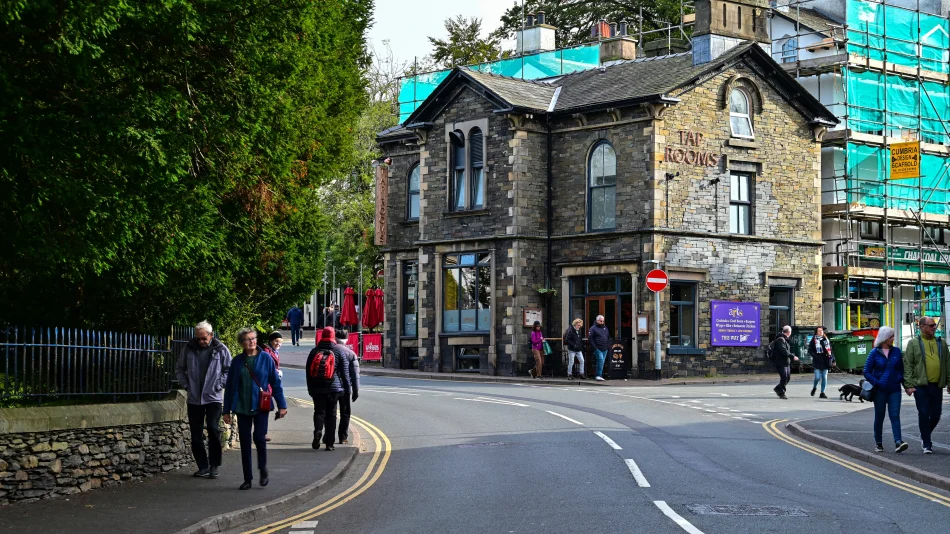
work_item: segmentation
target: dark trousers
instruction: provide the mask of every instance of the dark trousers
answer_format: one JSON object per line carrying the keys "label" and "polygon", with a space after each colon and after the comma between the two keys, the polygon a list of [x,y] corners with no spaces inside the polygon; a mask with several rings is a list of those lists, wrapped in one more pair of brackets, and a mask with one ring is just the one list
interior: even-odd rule
{"label": "dark trousers", "polygon": [[[187,408],[191,437],[191,444],[193,455],[199,469],[206,469],[212,466],[217,467],[222,465],[222,447],[219,421],[222,410],[222,405],[218,403],[199,405],[188,403]],[[208,431],[208,450],[205,449],[203,431],[206,424]]]}
{"label": "dark trousers", "polygon": [[297,324],[291,324],[292,345],[298,345],[302,332],[301,325]]}
{"label": "dark trousers", "polygon": [[914,396],[918,412],[918,420],[921,439],[924,447],[932,447],[932,443],[931,439],[932,433],[938,424],[941,417],[942,409],[942,390],[938,384],[932,383],[925,386],[916,386]]}
{"label": "dark trousers", "polygon": [[779,375],[779,381],[778,385],[774,388],[776,392],[781,395],[785,395],[786,391],[786,387],[790,380],[790,367],[778,367],[777,371]]}
{"label": "dark trousers", "polygon": [[267,465],[266,441],[265,436],[267,432],[270,412],[260,412],[253,416],[237,414],[243,473],[245,482],[253,481],[251,449],[252,439],[257,451],[258,469],[264,471]]}
{"label": "dark trousers", "polygon": [[348,439],[348,432],[351,415],[351,398],[350,394],[344,393],[339,396],[339,412],[340,418],[338,432],[339,441],[342,443],[343,441]]}
{"label": "dark trousers", "polygon": [[314,441],[318,441],[322,437],[323,443],[329,445],[333,445],[336,432],[336,410],[337,400],[339,393],[332,393],[322,394],[311,397],[314,403],[313,425],[314,423]]}

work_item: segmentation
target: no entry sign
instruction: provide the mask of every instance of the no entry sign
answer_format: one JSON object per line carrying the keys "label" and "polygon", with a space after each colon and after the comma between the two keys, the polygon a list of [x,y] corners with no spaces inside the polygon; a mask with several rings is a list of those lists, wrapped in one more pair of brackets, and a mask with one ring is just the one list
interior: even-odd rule
{"label": "no entry sign", "polygon": [[663,270],[655,269],[648,272],[646,279],[646,284],[647,288],[654,292],[661,292],[666,288],[669,282],[668,275]]}

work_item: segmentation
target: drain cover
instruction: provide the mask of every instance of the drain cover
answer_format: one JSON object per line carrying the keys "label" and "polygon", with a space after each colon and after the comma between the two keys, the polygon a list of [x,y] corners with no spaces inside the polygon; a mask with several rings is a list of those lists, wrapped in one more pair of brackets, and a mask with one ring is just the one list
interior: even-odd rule
{"label": "drain cover", "polygon": [[693,514],[700,515],[721,515],[744,516],[767,516],[798,517],[808,517],[808,514],[803,510],[798,508],[778,506],[733,505],[718,505],[697,504],[686,506]]}

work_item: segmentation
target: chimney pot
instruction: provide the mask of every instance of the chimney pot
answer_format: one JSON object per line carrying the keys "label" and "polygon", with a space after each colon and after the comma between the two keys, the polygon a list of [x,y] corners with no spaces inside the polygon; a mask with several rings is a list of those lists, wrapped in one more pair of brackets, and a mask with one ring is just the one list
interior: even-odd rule
{"label": "chimney pot", "polygon": [[610,33],[609,37],[616,37],[617,35],[617,23],[615,22],[611,22],[610,25]]}
{"label": "chimney pot", "polygon": [[626,20],[622,20],[619,24],[619,32],[620,36],[627,36],[627,29],[628,23]]}
{"label": "chimney pot", "polygon": [[534,14],[528,14],[526,17],[526,27],[532,27],[535,25],[534,18]]}
{"label": "chimney pot", "polygon": [[545,14],[543,11],[539,11],[536,15],[537,18],[536,21],[538,25],[542,25],[545,24]]}

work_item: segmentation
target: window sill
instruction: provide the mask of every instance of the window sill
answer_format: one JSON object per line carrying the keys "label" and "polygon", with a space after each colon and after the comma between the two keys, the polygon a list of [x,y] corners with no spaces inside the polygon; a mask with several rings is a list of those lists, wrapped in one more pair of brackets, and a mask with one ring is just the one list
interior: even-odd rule
{"label": "window sill", "polygon": [[705,355],[706,353],[705,349],[702,349],[690,347],[676,347],[672,346],[667,349],[667,353],[671,355]]}
{"label": "window sill", "polygon": [[727,143],[729,146],[739,148],[756,149],[760,148],[758,143],[751,139],[737,138],[733,137],[728,140]]}
{"label": "window sill", "polygon": [[419,219],[408,219],[400,222],[399,224],[403,226],[417,226],[419,223]]}
{"label": "window sill", "polygon": [[614,228],[592,229],[588,229],[585,233],[592,234],[600,234],[613,232],[617,231],[617,227],[612,227]]}
{"label": "window sill", "polygon": [[488,215],[490,214],[490,210],[486,208],[481,208],[474,210],[467,210],[453,211],[443,212],[442,215],[443,218],[453,218],[469,216],[477,216]]}

